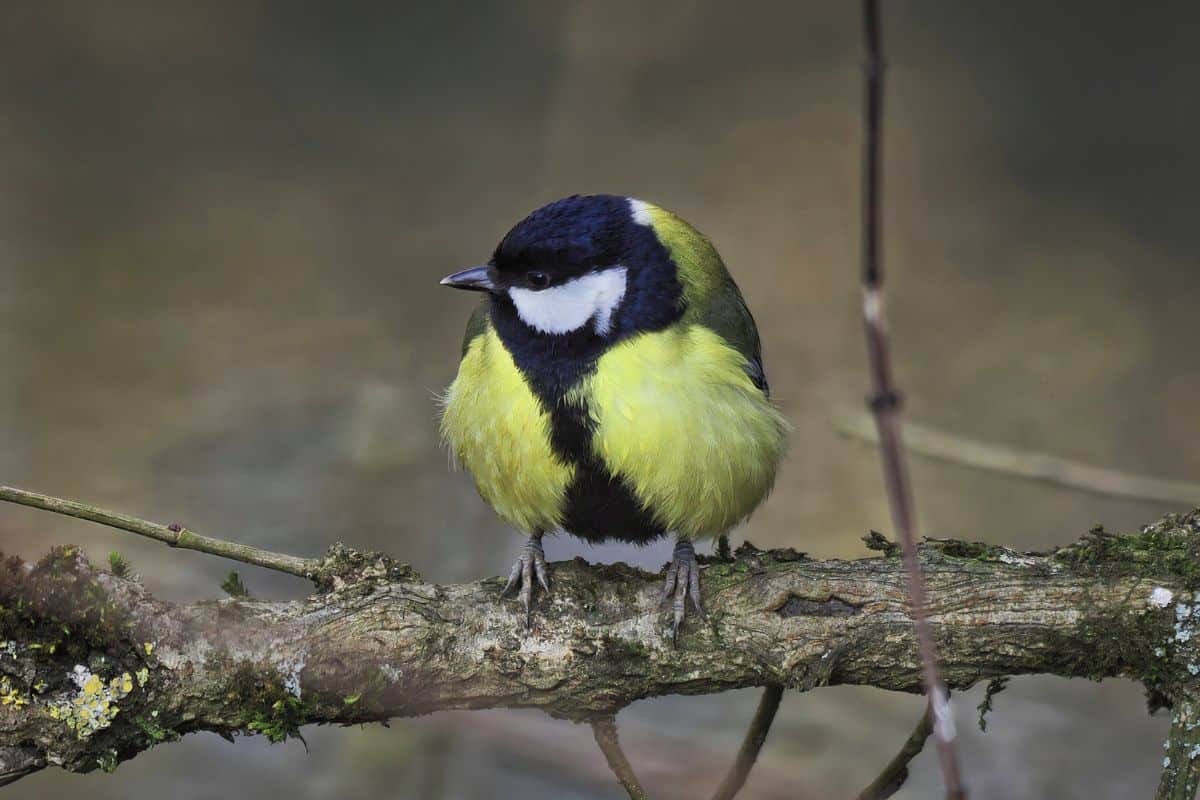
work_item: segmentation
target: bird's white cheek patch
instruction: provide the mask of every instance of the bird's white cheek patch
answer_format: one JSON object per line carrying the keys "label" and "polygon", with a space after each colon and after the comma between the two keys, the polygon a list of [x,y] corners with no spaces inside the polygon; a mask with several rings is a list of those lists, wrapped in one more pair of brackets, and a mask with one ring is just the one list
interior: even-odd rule
{"label": "bird's white cheek patch", "polygon": [[612,316],[621,303],[626,290],[626,267],[618,266],[587,274],[558,286],[538,291],[516,287],[508,290],[520,317],[529,326],[544,333],[560,334],[578,330],[594,318],[597,334],[606,335],[610,328]]}

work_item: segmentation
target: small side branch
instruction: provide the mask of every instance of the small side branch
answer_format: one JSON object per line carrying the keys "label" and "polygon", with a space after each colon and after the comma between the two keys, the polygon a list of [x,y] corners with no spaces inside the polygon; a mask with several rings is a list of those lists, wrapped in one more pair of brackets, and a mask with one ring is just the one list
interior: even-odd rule
{"label": "small side branch", "polygon": [[234,560],[301,577],[312,579],[320,572],[321,561],[272,552],[237,543],[201,535],[178,525],[164,525],[86,504],[7,486],[0,486],[0,500],[90,521],[157,540],[174,547],[193,550]]}
{"label": "small side branch", "polygon": [[[1200,484],[1158,478],[1095,466],[1044,453],[981,441],[906,421],[905,428],[905,445],[911,452],[940,461],[1057,485],[1101,495],[1176,503],[1190,508],[1200,501]],[[870,418],[864,414],[839,411],[833,417],[833,427],[840,435],[874,444],[878,443],[878,435]]]}
{"label": "small side branch", "polygon": [[783,688],[779,686],[770,686],[765,689],[754,717],[735,760],[713,796],[713,800],[732,800],[742,788],[761,751],[780,705],[783,694]]}
{"label": "small side branch", "polygon": [[908,765],[923,749],[926,741],[934,729],[928,705],[917,725],[894,758],[888,763],[874,781],[859,794],[858,800],[885,800],[895,794],[903,785],[909,776]]}
{"label": "small side branch", "polygon": [[1166,750],[1163,760],[1163,770],[1155,800],[1193,800],[1200,785],[1200,701],[1200,692],[1192,691],[1185,700],[1176,702]]}
{"label": "small side branch", "polygon": [[648,796],[643,789],[630,764],[619,744],[614,716],[604,716],[591,722],[595,739],[606,759],[609,766],[632,800],[648,800]]}

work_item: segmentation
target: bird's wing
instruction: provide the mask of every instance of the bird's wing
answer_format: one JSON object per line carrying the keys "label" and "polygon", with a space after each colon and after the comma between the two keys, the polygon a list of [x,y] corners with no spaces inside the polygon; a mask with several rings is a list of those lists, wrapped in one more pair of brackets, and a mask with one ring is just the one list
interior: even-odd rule
{"label": "bird's wing", "polygon": [[740,291],[711,242],[691,225],[673,213],[656,206],[648,206],[654,232],[676,265],[678,278],[682,286],[682,300],[685,306],[683,324],[700,324],[717,333],[745,358],[747,372],[756,386],[765,394],[770,394],[763,366],[760,341],[754,320]]}
{"label": "bird's wing", "polygon": [[462,345],[462,356],[466,355],[472,341],[487,330],[490,324],[490,302],[486,296],[472,314],[468,321]]}
{"label": "bird's wing", "polygon": [[726,274],[701,308],[694,309],[694,321],[714,331],[746,358],[746,370],[754,383],[764,394],[769,396],[769,387],[762,360],[760,339],[755,322],[736,283]]}

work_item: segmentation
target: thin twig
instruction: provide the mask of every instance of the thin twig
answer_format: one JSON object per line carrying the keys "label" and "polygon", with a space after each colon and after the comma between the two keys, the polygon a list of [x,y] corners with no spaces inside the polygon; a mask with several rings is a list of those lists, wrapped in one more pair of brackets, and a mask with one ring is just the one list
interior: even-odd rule
{"label": "thin twig", "polygon": [[0,500],[90,521],[161,541],[173,547],[198,551],[310,579],[317,575],[321,565],[321,561],[272,552],[249,546],[201,535],[178,525],[163,525],[86,504],[7,486],[0,486]]}
{"label": "thin twig", "polygon": [[746,780],[760,753],[777,712],[783,695],[783,689],[779,686],[770,686],[765,689],[754,717],[735,760],[713,796],[713,800],[732,800],[745,784]]}
{"label": "thin twig", "polygon": [[892,377],[884,303],[882,261],[880,253],[881,141],[883,87],[883,69],[879,0],[864,0],[864,30],[867,50],[865,108],[863,261],[862,268],[863,306],[872,388],[869,405],[875,416],[885,479],[893,523],[901,543],[915,628],[932,715],[947,798],[965,798],[954,745],[954,729],[946,690],[939,676],[934,643],[926,614],[926,599],[916,547],[917,535],[913,498],[901,442],[899,417],[900,397]]}
{"label": "thin twig", "polygon": [[614,716],[606,716],[595,719],[591,723],[595,740],[603,753],[611,770],[625,789],[631,800],[648,800],[648,796],[640,784],[619,744]]}
{"label": "thin twig", "polygon": [[[1103,495],[1178,503],[1190,508],[1200,504],[1200,484],[1157,478],[1094,466],[1048,454],[980,441],[909,422],[905,426],[905,443],[908,449],[917,454],[953,464],[1041,481]],[[833,418],[834,429],[840,434],[867,442],[878,443],[878,435],[870,418],[863,414],[838,411]]]}
{"label": "thin twig", "polygon": [[926,706],[922,717],[897,754],[884,768],[876,778],[858,796],[858,800],[885,800],[895,794],[905,783],[909,774],[908,765],[922,750],[933,729],[929,707]]}

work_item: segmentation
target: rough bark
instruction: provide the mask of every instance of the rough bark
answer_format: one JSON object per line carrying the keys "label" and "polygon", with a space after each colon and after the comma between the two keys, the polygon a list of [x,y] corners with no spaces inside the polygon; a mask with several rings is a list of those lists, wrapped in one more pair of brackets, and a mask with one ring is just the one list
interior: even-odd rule
{"label": "rough bark", "polygon": [[[802,690],[829,684],[856,684],[909,692],[921,691],[921,674],[905,597],[905,577],[893,545],[876,536],[867,542],[883,555],[851,561],[812,561],[790,550],[761,551],[745,545],[728,561],[707,561],[704,592],[709,618],[688,620],[678,649],[672,649],[669,620],[655,605],[662,578],[624,565],[590,565],[579,559],[552,565],[554,593],[539,604],[533,631],[526,633],[518,603],[500,599],[501,579],[437,586],[385,556],[334,548],[322,564],[326,587],[304,601],[274,602],[237,598],[178,605],[153,598],[135,579],[94,568],[76,548],[57,549],[35,565],[9,558],[0,573],[0,783],[51,764],[75,771],[109,768],[156,744],[196,730],[286,738],[308,723],[351,724],[454,708],[538,707],[555,716],[581,721],[608,715],[641,698],[773,685]],[[1194,590],[1200,587],[1200,514],[1194,512],[1121,536],[1094,530],[1075,544],[1046,554],[1020,554],[995,546],[948,540],[927,541],[921,548],[932,625],[946,682],[957,689],[1000,675],[1039,673],[1094,678],[1125,676],[1143,682],[1157,705],[1195,696],[1197,663],[1191,640]],[[1171,758],[1191,758],[1190,745]]]}
{"label": "rough bark", "polygon": [[1200,783],[1200,709],[1196,696],[1192,694],[1181,699],[1175,706],[1169,737],[1164,748],[1163,772],[1156,796],[1159,800],[1190,800],[1195,797]]}

